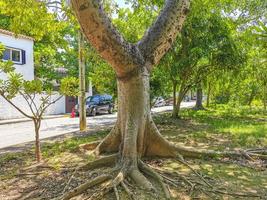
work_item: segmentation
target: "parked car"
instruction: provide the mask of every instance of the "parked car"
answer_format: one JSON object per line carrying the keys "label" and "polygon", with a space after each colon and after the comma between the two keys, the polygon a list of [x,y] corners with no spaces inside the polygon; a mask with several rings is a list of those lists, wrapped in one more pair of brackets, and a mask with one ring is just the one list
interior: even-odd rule
{"label": "parked car", "polygon": [[184,96],[184,101],[187,102],[189,102],[190,101],[190,97],[187,95]]}
{"label": "parked car", "polygon": [[[114,106],[112,96],[110,95],[105,94],[101,95],[97,95],[89,96],[86,100],[86,115],[89,116],[89,115],[94,116],[101,113],[105,113],[108,112],[109,114],[113,113]],[[79,107],[78,103],[75,107],[75,111],[76,115],[79,115]]]}
{"label": "parked car", "polygon": [[154,107],[161,107],[166,105],[166,104],[165,100],[161,97],[157,97],[154,101]]}
{"label": "parked car", "polygon": [[173,104],[173,98],[169,98],[165,100],[166,104],[166,106],[172,106]]}

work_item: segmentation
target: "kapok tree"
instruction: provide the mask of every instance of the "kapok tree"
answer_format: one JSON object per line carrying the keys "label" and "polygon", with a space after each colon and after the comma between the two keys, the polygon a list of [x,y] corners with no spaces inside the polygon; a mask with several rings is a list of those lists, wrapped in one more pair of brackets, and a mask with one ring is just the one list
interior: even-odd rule
{"label": "kapok tree", "polygon": [[90,187],[106,182],[100,193],[96,193],[89,199],[100,199],[101,196],[114,189],[115,194],[119,194],[116,188],[120,183],[126,191],[130,194],[129,190],[124,183],[125,178],[132,179],[138,186],[149,191],[155,191],[154,187],[144,174],[151,175],[160,183],[167,198],[171,198],[169,192],[160,175],[141,160],[145,157],[175,157],[182,161],[182,156],[195,157],[200,157],[204,154],[213,156],[218,155],[213,152],[204,152],[196,150],[190,150],[184,147],[179,147],[170,143],[161,135],[153,121],[150,112],[149,89],[149,77],[152,70],[171,46],[181,28],[189,10],[189,0],[166,0],[165,5],[163,9],[156,20],[140,41],[135,44],[128,43],[114,27],[104,11],[101,1],[95,0],[72,0],[72,7],[80,24],[82,30],[86,38],[95,48],[100,55],[111,65],[115,72],[117,77],[118,93],[118,110],[117,121],[114,127],[108,135],[101,141],[87,145],[88,149],[94,148],[95,155],[99,156],[104,153],[114,153],[107,156],[101,157],[95,161],[89,163],[79,169],[94,169],[98,167],[116,165],[109,175],[101,175],[85,183],[64,195],[61,199],[69,199],[80,194]]}

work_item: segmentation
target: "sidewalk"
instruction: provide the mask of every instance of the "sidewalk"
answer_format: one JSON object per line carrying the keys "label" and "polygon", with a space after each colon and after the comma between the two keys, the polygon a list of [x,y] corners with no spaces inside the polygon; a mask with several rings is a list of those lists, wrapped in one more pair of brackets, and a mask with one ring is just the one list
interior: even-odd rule
{"label": "sidewalk", "polygon": [[[20,123],[25,122],[32,121],[31,119],[27,118],[18,118],[14,119],[10,119],[4,120],[0,120],[0,125],[12,124],[16,123]],[[48,115],[43,117],[43,119],[50,119],[61,118],[69,116],[69,114],[63,114],[59,115]]]}

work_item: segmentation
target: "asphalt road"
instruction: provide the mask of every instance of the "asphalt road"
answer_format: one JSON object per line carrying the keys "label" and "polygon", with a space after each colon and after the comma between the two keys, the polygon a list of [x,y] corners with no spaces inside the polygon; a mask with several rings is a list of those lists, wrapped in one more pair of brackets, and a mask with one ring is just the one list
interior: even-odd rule
{"label": "asphalt road", "polygon": [[[0,125],[0,149],[24,143],[33,141],[35,140],[34,135],[34,128],[33,123],[28,121],[29,122],[23,122],[19,123],[9,124]],[[62,135],[79,130],[79,118],[61,117],[63,118],[47,119],[43,120],[41,125],[40,132],[40,139],[52,137]],[[109,127],[115,123],[116,119],[116,113],[112,114],[100,115],[93,117],[87,117],[88,129],[92,130]],[[152,113],[164,112],[165,111],[172,110],[172,106],[165,106],[163,107],[153,108]],[[183,102],[181,106],[183,108],[187,107],[191,107],[196,103],[192,102]]]}

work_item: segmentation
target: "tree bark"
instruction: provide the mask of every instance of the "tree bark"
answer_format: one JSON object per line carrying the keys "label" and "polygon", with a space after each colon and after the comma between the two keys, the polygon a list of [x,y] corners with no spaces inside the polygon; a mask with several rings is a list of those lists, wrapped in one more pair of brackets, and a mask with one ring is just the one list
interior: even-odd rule
{"label": "tree bark", "polygon": [[251,107],[251,105],[254,99],[256,91],[254,90],[256,89],[252,89],[250,94],[249,97],[247,104],[247,105]]}
{"label": "tree bark", "polygon": [[208,83],[207,96],[206,107],[209,107],[210,105],[210,99],[211,89],[211,85],[209,81]]}
{"label": "tree bark", "polygon": [[72,0],[72,6],[80,24],[82,30],[86,37],[104,59],[111,64],[117,75],[118,95],[118,112],[116,124],[112,130],[97,146],[95,152],[98,155],[105,152],[114,152],[118,153],[118,158],[117,165],[121,170],[112,182],[112,187],[105,187],[110,188],[116,187],[127,175],[141,187],[151,191],[154,189],[152,185],[141,172],[142,163],[141,158],[145,156],[176,156],[176,149],[171,145],[161,136],[152,119],[150,110],[149,77],[152,68],[162,57],[168,50],[175,39],[185,19],[189,6],[189,0],[166,0],[165,5],[160,15],[141,41],[136,44],[131,44],[125,41],[112,24],[103,10],[102,1],[96,0]]}
{"label": "tree bark", "polygon": [[41,124],[41,119],[34,119],[35,136],[35,153],[36,161],[39,162],[40,162],[42,158],[41,153],[41,148],[40,143],[39,132]]}
{"label": "tree bark", "polygon": [[173,107],[172,116],[175,117],[177,113],[176,109],[177,99],[177,94],[176,96],[177,90],[177,81],[174,80],[172,81],[173,85]]}
{"label": "tree bark", "polygon": [[81,30],[84,34],[88,41],[95,47],[98,52],[105,60],[109,62],[115,71],[116,71],[117,75],[121,77],[128,73],[135,70],[137,65],[139,65],[140,61],[144,62],[137,47],[134,45],[127,42],[118,31],[117,31],[104,11],[101,1],[97,0],[71,0],[72,7],[81,26]]}
{"label": "tree bark", "polygon": [[181,29],[184,22],[187,14],[189,10],[190,0],[166,0],[165,5],[157,19],[141,40],[139,41],[138,46],[147,63],[149,63],[149,67],[155,66],[165,54],[171,46],[175,40],[178,33]]}
{"label": "tree bark", "polygon": [[[140,67],[140,71],[136,75],[126,80],[118,79],[118,114],[116,124],[112,130],[98,145],[96,149],[96,154],[99,155],[103,153],[115,153],[119,152],[119,159],[123,169],[137,170],[138,161],[143,157],[151,156],[170,157],[175,157],[177,154],[177,148],[164,139],[153,122],[150,110],[149,79],[149,73],[146,67]],[[180,104],[183,95],[180,95],[180,99],[178,98],[177,104]]]}
{"label": "tree bark", "polygon": [[85,95],[86,97],[85,86],[85,59],[84,55],[85,51],[84,44],[84,38],[83,34],[79,31],[78,33],[79,51],[79,87],[80,91],[79,100],[79,120],[80,130],[82,131],[86,130],[86,102]]}
{"label": "tree bark", "polygon": [[203,105],[202,101],[203,103],[203,92],[202,88],[201,83],[198,83],[197,86],[197,96],[196,103],[193,109],[196,110],[202,110],[204,109]]}
{"label": "tree bark", "polygon": [[180,86],[178,95],[176,104],[175,109],[173,112],[173,113],[172,117],[175,118],[180,118],[180,114],[181,104],[185,95],[188,90],[186,90],[185,85],[184,86],[183,81]]}
{"label": "tree bark", "polygon": [[[118,193],[116,188],[127,177],[131,179],[140,187],[149,191],[156,192],[156,190],[143,174],[146,172],[153,175],[156,180],[161,180],[147,165],[142,162],[141,158],[154,156],[159,157],[179,157],[183,163],[181,155],[189,157],[200,157],[204,154],[216,157],[217,153],[192,150],[182,147],[178,147],[170,143],[161,135],[153,121],[150,110],[149,79],[149,75],[152,68],[169,49],[182,25],[189,7],[189,0],[166,0],[164,8],[158,18],[140,42],[134,45],[126,42],[116,30],[104,12],[100,0],[72,0],[72,5],[81,27],[87,38],[97,50],[101,56],[111,64],[117,75],[118,89],[118,112],[116,124],[112,130],[97,146],[95,150],[96,155],[107,152],[116,152],[115,154],[100,158],[91,164],[98,167],[105,161],[115,165],[115,176],[111,178],[108,176],[100,176],[89,182],[84,184],[65,195],[64,199],[69,199],[75,195],[79,194],[96,183],[99,184],[108,179],[113,179],[107,182],[100,194],[105,194],[114,188],[116,194]],[[180,89],[176,107],[180,110],[180,104],[188,88],[183,85]],[[167,191],[162,180],[161,184],[164,191]],[[170,195],[166,194],[166,198],[170,199]],[[91,168],[89,163],[86,168]],[[97,196],[91,195],[91,199]]]}

